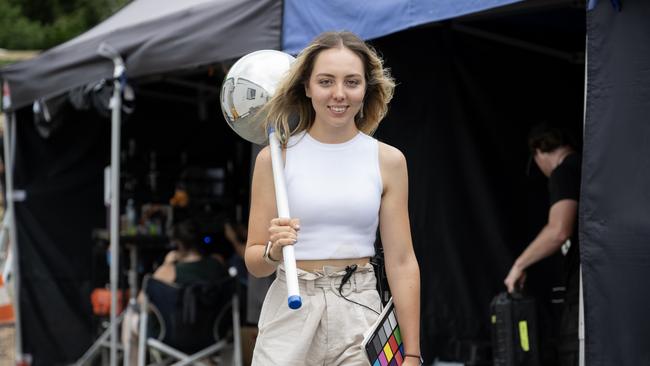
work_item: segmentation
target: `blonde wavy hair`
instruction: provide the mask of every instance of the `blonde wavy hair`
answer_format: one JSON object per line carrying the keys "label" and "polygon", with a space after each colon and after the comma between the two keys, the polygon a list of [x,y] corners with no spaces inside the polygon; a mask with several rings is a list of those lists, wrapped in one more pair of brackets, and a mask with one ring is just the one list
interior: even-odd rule
{"label": "blonde wavy hair", "polygon": [[[374,49],[369,46],[355,34],[345,31],[339,32],[325,32],[316,37],[298,56],[292,65],[288,73],[281,82],[272,98],[259,112],[266,116],[266,123],[265,128],[273,127],[281,143],[285,148],[290,135],[308,130],[314,123],[315,113],[310,99],[306,95],[304,86],[308,84],[317,55],[324,50],[344,47],[355,53],[361,59],[364,66],[366,89],[362,110],[355,117],[355,124],[360,131],[370,135],[376,130],[380,122],[385,116],[388,110],[388,104],[392,98],[395,87],[395,83],[388,69],[383,67],[383,62]],[[290,124],[298,118],[298,123],[291,131]]]}

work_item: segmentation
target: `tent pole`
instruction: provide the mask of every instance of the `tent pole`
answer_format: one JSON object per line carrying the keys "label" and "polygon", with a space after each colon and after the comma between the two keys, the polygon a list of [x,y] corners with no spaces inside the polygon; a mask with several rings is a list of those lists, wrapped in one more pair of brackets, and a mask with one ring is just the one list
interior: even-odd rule
{"label": "tent pole", "polygon": [[119,152],[120,148],[120,116],[121,102],[119,86],[120,82],[117,78],[114,83],[114,92],[111,103],[112,112],[111,145],[111,197],[110,220],[110,276],[111,298],[111,317],[110,358],[111,366],[117,366],[117,337],[118,333],[117,320],[117,296],[119,280],[119,190],[120,168]]}
{"label": "tent pole", "polygon": [[112,60],[114,65],[113,81],[114,85],[113,95],[110,102],[110,106],[112,110],[111,133],[111,195],[110,218],[110,277],[111,299],[110,324],[111,329],[110,336],[110,366],[117,366],[117,338],[118,334],[117,307],[117,295],[119,279],[119,215],[120,189],[119,185],[120,179],[120,145],[121,123],[121,108],[122,102],[121,95],[123,79],[125,75],[125,69],[123,61],[118,52],[106,43],[102,43],[97,52],[101,55]]}
{"label": "tent pole", "polygon": [[[579,291],[579,321],[578,325],[579,327],[578,331],[579,345],[579,366],[585,366],[585,329],[584,306],[584,298],[582,270],[582,263],[580,264]],[[588,69],[588,35],[585,36],[585,53],[584,84],[583,116],[583,140],[586,128],[586,109],[587,105]]]}
{"label": "tent pole", "polygon": [[582,270],[582,266],[580,266],[580,274],[579,281],[580,285],[579,294],[579,328],[578,332],[579,344],[579,366],[585,366],[585,337],[584,314],[584,300],[583,287]]}
{"label": "tent pole", "polygon": [[4,133],[5,174],[6,186],[5,192],[7,209],[5,213],[8,219],[8,223],[10,254],[12,261],[11,265],[12,267],[11,283],[15,324],[15,355],[16,365],[25,361],[23,353],[22,340],[21,314],[20,309],[20,273],[18,243],[17,238],[16,229],[13,180],[14,164],[15,160],[13,154],[15,151],[15,143],[16,139],[15,130],[15,112],[7,114],[7,122]]}

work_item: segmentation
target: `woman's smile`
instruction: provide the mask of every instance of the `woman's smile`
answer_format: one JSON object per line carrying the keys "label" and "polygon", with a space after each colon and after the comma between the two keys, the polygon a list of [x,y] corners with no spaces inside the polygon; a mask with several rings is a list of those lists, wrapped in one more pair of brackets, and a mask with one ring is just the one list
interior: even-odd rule
{"label": "woman's smile", "polygon": [[348,105],[332,105],[328,107],[331,112],[336,115],[342,115],[346,112],[349,107]]}

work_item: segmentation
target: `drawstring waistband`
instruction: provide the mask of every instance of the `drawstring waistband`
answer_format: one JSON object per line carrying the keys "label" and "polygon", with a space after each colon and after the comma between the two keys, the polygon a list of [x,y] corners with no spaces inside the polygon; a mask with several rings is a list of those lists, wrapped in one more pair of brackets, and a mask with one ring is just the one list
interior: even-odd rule
{"label": "drawstring waistband", "polygon": [[[344,267],[333,267],[325,266],[322,271],[309,272],[299,269],[297,271],[299,285],[305,292],[308,296],[314,296],[316,288],[330,289],[336,294],[340,296],[339,291],[341,283],[348,272]],[[341,292],[344,297],[353,292],[359,292],[367,290],[375,290],[374,272],[371,264],[367,264],[359,267],[349,275],[349,280],[344,283]],[[284,267],[280,264],[275,277],[282,282],[286,282]]]}

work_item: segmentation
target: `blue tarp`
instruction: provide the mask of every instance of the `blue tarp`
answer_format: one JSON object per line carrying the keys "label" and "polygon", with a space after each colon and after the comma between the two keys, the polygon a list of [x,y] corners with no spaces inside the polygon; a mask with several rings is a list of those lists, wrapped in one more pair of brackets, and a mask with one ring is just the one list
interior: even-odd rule
{"label": "blue tarp", "polygon": [[337,0],[284,0],[283,34],[282,47],[285,52],[296,54],[310,42],[315,36],[324,31],[331,30],[349,30],[359,35],[364,39],[373,39],[415,26],[456,17],[522,1],[520,0],[383,0],[361,1]]}

